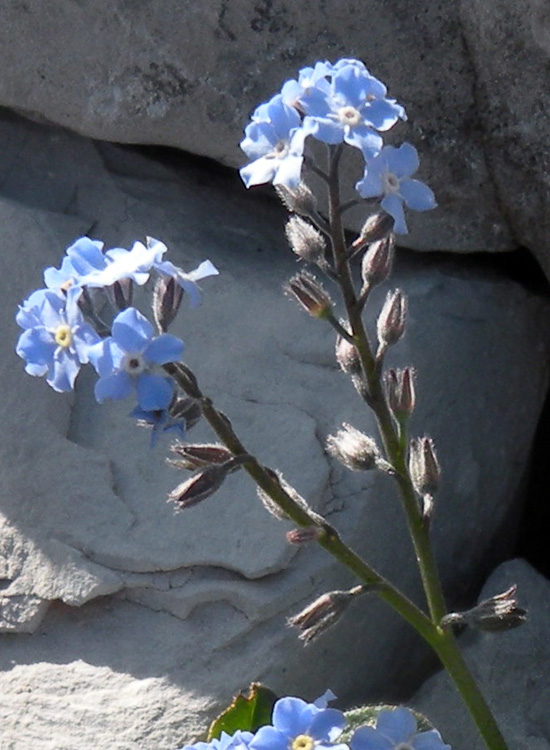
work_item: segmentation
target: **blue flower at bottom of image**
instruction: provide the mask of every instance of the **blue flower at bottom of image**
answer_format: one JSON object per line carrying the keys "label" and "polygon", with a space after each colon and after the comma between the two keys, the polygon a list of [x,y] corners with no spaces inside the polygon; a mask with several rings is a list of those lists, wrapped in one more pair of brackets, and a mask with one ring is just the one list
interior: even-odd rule
{"label": "blue flower at bottom of image", "polygon": [[434,729],[428,731],[418,732],[416,719],[412,711],[403,707],[390,710],[381,710],[377,718],[376,727],[367,726],[361,727],[355,731],[350,742],[351,750],[451,750],[451,746],[444,743],[438,731]]}
{"label": "blue flower at bottom of image", "polygon": [[320,749],[347,750],[347,744],[334,744],[344,728],[346,721],[342,712],[331,708],[321,708],[295,697],[285,697],[276,702],[273,710],[272,725],[261,727],[256,734],[250,744],[250,750],[309,750]]}
{"label": "blue flower at bottom of image", "polygon": [[150,322],[135,308],[131,307],[118,314],[112,324],[112,336],[102,341],[90,349],[89,357],[99,376],[95,389],[96,400],[100,403],[108,399],[124,399],[135,390],[140,408],[148,412],[167,409],[172,399],[173,393],[173,383],[171,379],[153,371],[156,366],[179,360],[182,356],[184,345],[180,339],[169,334],[153,337],[154,329]]}
{"label": "blue flower at bottom of image", "polygon": [[238,730],[232,736],[223,731],[219,739],[214,739],[209,742],[199,742],[179,748],[179,750],[247,750],[250,742],[253,736],[251,732]]}

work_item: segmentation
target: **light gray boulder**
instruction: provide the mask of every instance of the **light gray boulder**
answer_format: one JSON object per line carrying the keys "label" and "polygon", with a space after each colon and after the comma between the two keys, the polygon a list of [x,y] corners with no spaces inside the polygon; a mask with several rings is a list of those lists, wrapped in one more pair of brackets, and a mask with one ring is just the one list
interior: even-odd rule
{"label": "light gray boulder", "polygon": [[[306,317],[281,294],[280,284],[297,269],[282,232],[283,212],[263,198],[246,193],[235,178],[214,172],[169,151],[153,157],[7,116],[0,124],[7,155],[1,171],[0,213],[4,251],[0,257],[2,415],[0,449],[0,563],[2,586],[0,681],[2,734],[6,747],[81,750],[90,746],[166,750],[198,736],[216,711],[251,680],[260,679],[277,691],[313,699],[330,686],[343,700],[411,688],[426,651],[413,633],[376,599],[362,599],[339,626],[305,651],[285,625],[285,618],[324,591],[354,583],[320,549],[289,549],[283,535],[289,524],[277,522],[258,504],[253,486],[240,474],[232,475],[217,496],[179,515],[163,498],[184,477],[164,465],[164,449],[148,450],[149,435],[127,418],[131,403],[96,405],[90,391],[94,379],[83,372],[74,395],[55,394],[43,380],[27,376],[13,350],[19,332],[13,318],[17,304],[41,283],[42,267],[59,264],[63,249],[82,233],[125,247],[149,234],[168,243],[172,260],[189,270],[208,257],[219,267],[220,277],[205,280],[203,307],[184,311],[173,331],[186,340],[186,362],[195,370],[204,389],[231,418],[248,448],[283,474],[366,558],[420,602],[419,582],[393,486],[386,476],[348,474],[324,454],[324,437],[345,421],[372,433],[373,424],[344,375],[334,366],[332,330]],[[549,331],[548,301],[489,267],[402,254],[394,281],[410,296],[410,331],[391,354],[391,362],[418,366],[419,407],[412,427],[434,437],[445,474],[432,531],[446,589],[458,595],[476,583],[512,546],[529,449],[546,389]],[[210,437],[203,424],[189,433],[192,440]],[[373,309],[379,309],[386,289],[378,290]]]}
{"label": "light gray boulder", "polygon": [[[496,633],[483,633],[465,632],[459,639],[469,665],[491,707],[511,750],[548,750],[550,746],[550,724],[548,714],[548,703],[550,699],[550,670],[548,601],[550,596],[550,583],[524,560],[516,559],[502,564],[491,574],[480,594],[480,600],[502,593],[512,585],[517,584],[516,598],[520,606],[528,610],[528,621],[514,630]],[[469,748],[473,750],[484,750],[485,746],[446,675],[439,673],[426,682],[411,702],[412,706],[426,714],[454,749]]]}

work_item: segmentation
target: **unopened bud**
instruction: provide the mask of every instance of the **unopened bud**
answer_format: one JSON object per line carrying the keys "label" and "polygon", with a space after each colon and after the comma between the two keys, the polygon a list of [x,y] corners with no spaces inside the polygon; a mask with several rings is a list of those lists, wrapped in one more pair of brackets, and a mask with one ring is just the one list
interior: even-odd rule
{"label": "unopened bud", "polygon": [[303,182],[296,187],[290,187],[280,184],[275,186],[276,191],[282,202],[289,211],[304,216],[313,216],[317,210],[317,203],[314,195],[306,184]]}
{"label": "unopened bud", "polygon": [[285,291],[289,296],[293,296],[300,304],[312,317],[321,318],[331,317],[332,313],[332,301],[329,295],[311,274],[304,271],[292,277],[283,287]]}
{"label": "unopened bud", "polygon": [[394,218],[384,211],[380,211],[368,217],[361,230],[358,238],[353,242],[353,247],[357,247],[379,241],[389,236],[392,232],[394,224]]}
{"label": "unopened bud", "polygon": [[286,537],[288,542],[295,545],[302,545],[310,543],[319,539],[323,533],[323,529],[318,526],[310,526],[308,527],[297,528],[291,530],[286,533]]}
{"label": "unopened bud", "polygon": [[371,287],[382,282],[387,279],[391,271],[394,254],[394,239],[392,234],[371,244],[364,255],[361,264],[362,279],[364,284]]}
{"label": "unopened bud", "polygon": [[287,239],[293,252],[300,258],[306,262],[315,263],[321,266],[326,266],[325,251],[326,253],[326,243],[322,234],[311,224],[298,216],[292,216],[287,223],[285,229]]}
{"label": "unopened bud", "polygon": [[[272,478],[296,504],[309,513],[311,512],[307,502],[283,477],[281,473],[266,468],[266,470]],[[265,509],[272,515],[279,520],[289,520],[287,515],[266,491],[257,485],[257,494]]]}
{"label": "unopened bud", "polygon": [[437,491],[439,485],[441,470],[435,452],[433,442],[428,436],[410,440],[409,461],[409,470],[412,482],[417,492],[422,496],[427,495],[434,496]]}
{"label": "unopened bud", "polygon": [[475,607],[464,612],[456,613],[450,613],[442,618],[440,623],[443,628],[450,629],[454,625],[468,625],[480,630],[493,632],[512,629],[521,625],[527,620],[527,611],[518,606],[514,597],[518,586],[513,585],[507,591],[483,601]]}
{"label": "unopened bud", "polygon": [[355,471],[365,471],[380,467],[381,459],[379,450],[374,440],[347,423],[343,423],[342,429],[334,436],[330,435],[327,439],[327,451],[336,458],[348,468]]}
{"label": "unopened bud", "polygon": [[389,407],[398,420],[403,420],[410,416],[414,410],[415,404],[415,390],[414,385],[415,371],[412,367],[407,367],[401,370],[390,369],[386,374],[386,389]]}
{"label": "unopened bud", "polygon": [[170,446],[170,451],[176,455],[177,459],[171,459],[170,463],[178,468],[194,470],[212,465],[216,465],[223,464],[232,458],[233,454],[221,444],[186,444],[177,442]]}
{"label": "unopened bud", "polygon": [[177,503],[180,509],[185,509],[194,506],[213,495],[222,485],[228,473],[230,467],[227,464],[223,465],[213,465],[206,468],[179,485],[168,495],[168,499]]}
{"label": "unopened bud", "polygon": [[170,415],[175,419],[183,419],[185,422],[186,430],[188,431],[199,422],[202,416],[201,406],[196,399],[189,397],[180,397],[175,398],[169,408]]}
{"label": "unopened bud", "polygon": [[124,278],[114,282],[111,288],[115,308],[120,311],[123,311],[132,305],[133,295],[133,281],[129,278]]}
{"label": "unopened bud", "polygon": [[406,298],[399,289],[388,293],[387,297],[377,322],[377,329],[379,341],[386,346],[391,346],[398,342],[405,330],[406,314]]}
{"label": "unopened bud", "polygon": [[289,625],[300,630],[299,637],[306,645],[330,628],[338,621],[354,597],[366,592],[367,587],[357,586],[347,591],[334,591],[326,593],[321,596],[296,615],[287,620]]}
{"label": "unopened bud", "polygon": [[183,297],[183,291],[181,287],[173,276],[166,277],[162,276],[157,279],[154,289],[153,296],[153,313],[157,326],[161,332],[165,333],[176,317],[180,307]]}
{"label": "unopened bud", "polygon": [[[335,351],[337,361],[342,371],[348,374],[357,374],[361,372],[361,363],[355,346],[346,339],[339,335],[337,335]],[[342,326],[346,327],[344,322]]]}

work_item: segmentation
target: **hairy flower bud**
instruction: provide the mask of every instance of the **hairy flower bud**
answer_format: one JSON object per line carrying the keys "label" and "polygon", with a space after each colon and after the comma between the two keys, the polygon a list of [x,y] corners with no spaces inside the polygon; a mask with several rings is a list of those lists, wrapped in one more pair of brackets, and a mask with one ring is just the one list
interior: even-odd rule
{"label": "hairy flower bud", "polygon": [[301,545],[310,543],[318,540],[323,533],[323,529],[318,526],[310,526],[306,527],[298,528],[290,530],[285,534],[288,542],[295,545]]}
{"label": "hairy flower bud", "polygon": [[[315,516],[304,498],[297,492],[295,488],[284,479],[281,473],[265,468],[275,482],[277,482],[284,491],[294,502],[311,515]],[[272,515],[279,520],[289,520],[287,515],[271,497],[268,493],[263,490],[259,485],[256,489],[257,494],[265,509]]]}
{"label": "hairy flower bud", "polygon": [[332,300],[328,294],[312,275],[304,271],[302,271],[289,279],[287,283],[283,285],[283,289],[288,295],[294,297],[307,312],[313,317],[320,318],[330,317],[332,314]]}
{"label": "hairy flower bud", "polygon": [[366,592],[367,587],[360,585],[346,591],[334,591],[326,593],[321,596],[296,615],[287,619],[289,626],[295,627],[300,631],[299,638],[307,645],[331,627],[336,624],[354,597]]}
{"label": "hairy flower bud", "polygon": [[311,224],[298,216],[292,216],[287,223],[285,228],[286,236],[291,248],[296,255],[304,261],[320,265],[321,267],[326,266],[325,254],[326,250],[326,243],[322,234]]}
{"label": "hairy flower bud", "polygon": [[371,244],[364,255],[361,264],[361,271],[363,283],[367,286],[371,287],[386,280],[390,274],[394,255],[394,239],[392,234]]}
{"label": "hairy flower bud", "polygon": [[355,471],[364,471],[377,468],[381,460],[380,452],[374,440],[347,423],[343,423],[343,429],[339,430],[336,435],[327,437],[327,451],[336,458],[348,468]]}
{"label": "hairy flower bud", "polygon": [[282,202],[289,211],[304,216],[311,216],[315,214],[317,209],[317,204],[315,196],[305,183],[301,182],[297,187],[291,187],[281,184],[276,185],[275,189]]}
{"label": "hairy flower bud", "polygon": [[406,314],[406,298],[399,289],[388,293],[383,307],[377,322],[377,329],[379,341],[385,346],[391,346],[398,342],[405,330]]}
{"label": "hairy flower bud", "polygon": [[410,440],[409,461],[409,470],[413,484],[417,492],[422,496],[428,495],[433,496],[437,491],[439,485],[441,470],[435,452],[433,442],[428,436]]}
{"label": "hairy flower bud", "polygon": [[193,470],[206,467],[214,464],[218,465],[226,462],[232,458],[233,454],[221,444],[188,444],[177,442],[170,446],[170,451],[176,455],[177,459],[171,459],[170,463],[178,468]]}
{"label": "hairy flower bud", "polygon": [[513,585],[506,591],[483,601],[475,607],[464,612],[450,613],[442,618],[440,623],[443,628],[449,629],[456,625],[468,625],[479,630],[494,632],[511,629],[522,625],[527,619],[527,611],[518,606],[514,597],[518,586]]}
{"label": "hairy flower bud", "polygon": [[[339,334],[336,339],[335,354],[338,363],[343,372],[353,375],[361,372],[361,363],[355,346],[350,342],[341,336]],[[340,321],[344,328],[346,328],[345,322]]]}
{"label": "hairy flower bud", "polygon": [[153,313],[155,321],[160,331],[165,333],[176,317],[183,299],[183,290],[176,280],[173,276],[166,277],[162,276],[157,279],[153,293]]}
{"label": "hairy flower bud", "polygon": [[414,409],[416,401],[414,383],[415,373],[414,369],[410,367],[396,370],[391,369],[387,372],[385,377],[387,398],[390,409],[398,420],[402,420],[408,418],[412,413]]}
{"label": "hairy flower bud", "polygon": [[368,217],[361,230],[359,236],[353,244],[354,247],[376,242],[385,238],[389,237],[392,232],[394,224],[394,220],[392,216],[384,211],[380,211]]}
{"label": "hairy flower bud", "polygon": [[117,281],[115,281],[111,288],[115,308],[120,311],[123,311],[132,305],[134,284],[131,278],[124,278]]}
{"label": "hairy flower bud", "polygon": [[190,397],[184,397],[178,396],[173,401],[169,408],[170,415],[175,419],[184,419],[186,430],[188,431],[199,422],[202,416],[202,411],[199,403],[194,399]]}
{"label": "hairy flower bud", "polygon": [[180,509],[185,509],[194,506],[213,495],[222,485],[231,467],[226,464],[222,465],[212,465],[180,484],[168,495],[168,499],[177,503]]}

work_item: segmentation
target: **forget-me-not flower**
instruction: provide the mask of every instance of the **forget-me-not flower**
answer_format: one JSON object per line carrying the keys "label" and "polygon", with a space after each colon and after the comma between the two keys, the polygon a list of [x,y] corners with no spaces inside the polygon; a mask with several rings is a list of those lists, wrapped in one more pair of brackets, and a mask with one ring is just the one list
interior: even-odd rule
{"label": "forget-me-not flower", "polygon": [[183,746],[180,750],[247,750],[249,743],[253,736],[252,732],[246,731],[238,730],[232,735],[222,732],[220,738],[213,739],[209,742],[197,742],[192,745]]}
{"label": "forget-me-not flower", "polygon": [[305,138],[309,135],[301,126],[301,117],[295,109],[284,102],[282,97],[279,93],[268,102],[258,107],[245,131],[245,137],[240,145],[242,149],[253,161],[240,170],[241,177],[246,187],[271,182],[275,185],[280,184],[294,187],[300,183]]}
{"label": "forget-me-not flower", "polygon": [[419,161],[417,150],[410,143],[404,143],[398,148],[386,145],[377,156],[367,162],[366,169],[363,179],[356,184],[356,189],[363,198],[370,198],[382,196],[381,207],[395,219],[394,232],[404,234],[408,231],[404,215],[403,204],[415,211],[424,211],[432,209],[437,206],[434,195],[431,189],[423,183],[410,177],[418,169]]}
{"label": "forget-me-not flower", "polygon": [[44,272],[44,282],[48,288],[57,290],[64,289],[74,286],[82,285],[82,279],[92,274],[102,272],[107,263],[103,251],[103,243],[86,237],[80,237],[66,251],[66,256],[63,260],[60,269],[49,267]]}
{"label": "forget-me-not flower", "polygon": [[450,746],[444,743],[438,731],[434,729],[422,732],[417,732],[417,722],[413,712],[406,708],[400,707],[390,710],[381,710],[377,718],[376,727],[366,726],[358,728],[353,735],[350,742],[351,750],[451,750]]}
{"label": "forget-me-not flower", "polygon": [[317,748],[321,750],[347,750],[347,746],[343,744],[334,744],[344,728],[346,721],[342,712],[331,708],[321,708],[295,697],[286,697],[277,701],[274,706],[272,720],[272,725],[261,727],[257,732],[250,744],[250,750],[313,750]]}
{"label": "forget-me-not flower", "polygon": [[157,337],[153,337],[154,329],[150,322],[135,308],[130,307],[117,315],[112,324],[112,336],[102,341],[90,349],[89,356],[91,362],[100,376],[95,386],[95,394],[97,401],[101,403],[108,399],[123,399],[135,390],[140,408],[146,411],[164,410],[169,406],[173,395],[173,384],[171,379],[153,372],[154,366],[180,360],[185,345],[180,339],[169,334],[163,334]]}
{"label": "forget-me-not flower", "polygon": [[128,250],[121,248],[114,248],[105,252],[105,264],[103,268],[92,272],[81,278],[81,283],[91,287],[103,287],[110,286],[117,281],[128,278],[132,280],[138,285],[144,285],[149,278],[151,269],[155,264],[160,263],[163,255],[168,248],[161,241],[153,240],[146,245],[138,241]]}
{"label": "forget-me-not flower", "polygon": [[77,287],[68,289],[66,296],[47,289],[39,290],[33,293],[18,311],[16,321],[24,330],[19,339],[16,349],[17,354],[26,361],[25,372],[35,376],[46,376],[47,383],[55,390],[61,392],[72,390],[81,365],[88,362],[90,348],[101,340],[93,328],[85,322],[78,306],[79,291]]}
{"label": "forget-me-not flower", "polygon": [[150,446],[152,449],[157,443],[160,435],[169,432],[179,433],[179,439],[185,438],[185,419],[172,417],[168,408],[147,411],[138,406],[132,410],[129,416],[134,418],[144,426],[148,426],[152,428]]}
{"label": "forget-me-not flower", "polygon": [[188,296],[190,307],[195,307],[199,305],[201,300],[201,290],[196,282],[204,278],[215,275],[219,275],[217,268],[208,260],[201,262],[197,268],[189,272],[185,272],[170,261],[164,261],[160,260],[155,262],[154,269],[159,273],[166,276],[172,276],[178,284]]}

